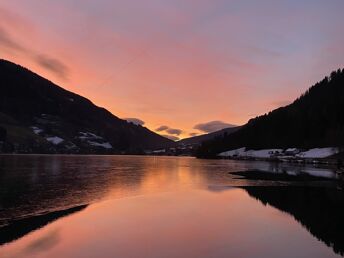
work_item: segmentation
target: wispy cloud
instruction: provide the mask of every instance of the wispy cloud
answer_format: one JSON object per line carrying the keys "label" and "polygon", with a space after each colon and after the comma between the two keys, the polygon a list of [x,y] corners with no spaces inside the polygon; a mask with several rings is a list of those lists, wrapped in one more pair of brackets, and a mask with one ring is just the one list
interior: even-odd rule
{"label": "wispy cloud", "polygon": [[13,50],[22,52],[25,51],[25,48],[16,42],[6,30],[1,27],[0,28],[0,46],[5,47],[5,48]]}
{"label": "wispy cloud", "polygon": [[[21,54],[35,62],[38,65],[48,71],[53,73],[54,75],[63,80],[68,80],[69,70],[66,64],[59,60],[48,55],[40,53],[32,48],[27,46],[21,42],[15,37],[10,33],[8,29],[0,26],[0,48],[11,53]],[[0,7],[0,15],[4,15],[0,21],[4,24],[8,23],[12,24],[15,17],[14,14],[10,14],[4,9]],[[20,27],[17,21],[14,27],[16,28]],[[25,22],[18,17],[18,19],[21,23]],[[4,19],[10,19],[10,22]],[[21,27],[19,31],[23,29]]]}
{"label": "wispy cloud", "polygon": [[[44,54],[63,63],[70,68],[67,89],[81,93],[117,114],[136,114],[150,126],[168,124],[187,132],[200,121],[210,121],[214,116],[219,120],[242,124],[247,121],[247,114],[260,114],[285,103],[272,104],[275,99],[294,99],[306,88],[332,70],[341,66],[344,55],[343,33],[339,33],[344,20],[342,13],[344,2],[338,0],[329,5],[326,1],[316,1],[310,9],[309,1],[213,1],[207,0],[191,1],[136,1],[134,6],[131,1],[82,1],[32,1],[13,0],[0,2],[0,23],[6,34],[2,30],[0,51],[6,57],[35,69],[45,76],[58,76],[48,67],[38,66],[33,55],[16,55],[14,51],[22,48],[35,50],[35,54]],[[105,85],[100,91],[99,85]]]}
{"label": "wispy cloud", "polygon": [[38,54],[35,59],[38,64],[42,67],[54,73],[55,75],[64,80],[67,80],[68,78],[69,69],[68,68],[65,64],[58,60],[45,55]]}

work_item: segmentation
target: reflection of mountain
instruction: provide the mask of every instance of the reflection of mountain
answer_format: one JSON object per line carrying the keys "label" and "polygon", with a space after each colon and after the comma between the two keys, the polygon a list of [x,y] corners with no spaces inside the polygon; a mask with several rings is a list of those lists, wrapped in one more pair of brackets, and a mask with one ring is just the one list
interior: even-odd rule
{"label": "reflection of mountain", "polygon": [[146,159],[142,158],[131,162],[131,167],[128,166],[131,157],[125,157],[117,158],[115,157],[87,156],[15,156],[0,156],[0,226],[8,221],[8,217],[14,219],[25,217],[33,217],[39,214],[43,214],[58,210],[63,210],[69,207],[73,207],[93,203],[106,197],[109,193],[115,189],[118,196],[126,195],[126,192],[131,191],[142,182],[143,171],[144,163]]}
{"label": "reflection of mountain", "polygon": [[282,211],[289,213],[311,233],[318,239],[330,246],[337,253],[344,255],[344,196],[343,192],[330,188],[298,187],[243,187],[251,197],[256,198],[264,204],[268,204]]}
{"label": "reflection of mountain", "polygon": [[67,216],[85,209],[88,205],[81,205],[83,206],[74,207],[69,209],[58,211],[53,212],[46,214],[27,218],[10,222],[7,226],[0,227],[0,245],[8,243],[18,239],[33,231],[43,227],[52,222],[60,218]]}

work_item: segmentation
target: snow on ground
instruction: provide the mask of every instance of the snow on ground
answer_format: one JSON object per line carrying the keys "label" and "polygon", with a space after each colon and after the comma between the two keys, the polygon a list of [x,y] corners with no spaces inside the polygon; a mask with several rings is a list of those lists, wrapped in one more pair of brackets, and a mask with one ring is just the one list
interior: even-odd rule
{"label": "snow on ground", "polygon": [[88,141],[89,144],[93,146],[100,147],[107,149],[111,149],[113,148],[111,144],[108,142],[104,143],[100,143],[91,141]]}
{"label": "snow on ground", "polygon": [[247,157],[258,158],[269,158],[274,155],[277,154],[279,154],[284,150],[280,149],[264,149],[260,150],[249,150],[245,152],[245,153]]}
{"label": "snow on ground", "polygon": [[159,149],[161,150],[156,150],[152,151],[152,153],[157,154],[161,153],[165,153],[167,151],[164,149]]}
{"label": "snow on ground", "polygon": [[242,156],[244,152],[245,154],[246,148],[245,147],[237,149],[224,152],[221,153],[217,156],[224,157],[232,157],[237,156],[235,157]]}
{"label": "snow on ground", "polygon": [[289,148],[285,150],[285,153],[288,154],[297,154],[301,151],[297,148]]}
{"label": "snow on ground", "polygon": [[339,153],[339,149],[331,147],[327,148],[316,148],[312,149],[302,152],[296,148],[289,148],[285,150],[281,149],[272,149],[252,150],[248,150],[247,151],[245,147],[237,149],[228,151],[218,154],[219,157],[228,157],[251,158],[266,158],[277,157],[281,159],[281,160],[285,159],[296,158],[325,158],[333,155]]}
{"label": "snow on ground", "polygon": [[99,139],[103,139],[102,137],[92,133],[88,132],[80,132],[78,133],[82,136],[79,136],[79,139],[83,140],[87,140],[91,139],[92,140]]}
{"label": "snow on ground", "polygon": [[253,150],[247,150],[247,152],[245,147],[244,147],[242,148],[241,148],[224,152],[220,153],[219,156],[222,157],[241,157],[260,158],[269,158],[273,155],[280,153],[284,150],[280,149],[273,149]]}
{"label": "snow on ground", "polygon": [[66,148],[70,150],[77,149],[78,148],[75,144],[71,142],[67,142],[64,146]]}
{"label": "snow on ground", "polygon": [[63,142],[65,140],[59,137],[55,136],[53,137],[47,137],[46,140],[54,144],[55,145],[57,145]]}
{"label": "snow on ground", "polygon": [[333,155],[339,153],[339,152],[338,148],[328,147],[330,148],[316,148],[308,150],[309,151],[302,152],[296,155],[297,157],[304,158],[325,158]]}
{"label": "snow on ground", "polygon": [[32,126],[31,128],[36,135],[41,134],[39,133],[43,132],[43,129],[41,129],[35,126]]}

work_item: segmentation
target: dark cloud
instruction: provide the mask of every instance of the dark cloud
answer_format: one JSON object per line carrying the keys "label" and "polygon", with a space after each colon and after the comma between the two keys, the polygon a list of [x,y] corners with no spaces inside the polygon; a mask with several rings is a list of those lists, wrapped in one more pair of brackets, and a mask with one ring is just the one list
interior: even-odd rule
{"label": "dark cloud", "polygon": [[0,46],[2,46],[9,49],[22,52],[26,51],[24,47],[17,43],[11,36],[8,32],[1,27],[0,28]]}
{"label": "dark cloud", "polygon": [[179,129],[171,128],[165,125],[163,125],[155,129],[155,131],[160,132],[164,131],[165,132],[168,134],[170,135],[168,136],[172,136],[173,140],[177,140],[176,138],[180,139],[179,138],[174,136],[178,136],[183,133],[183,131]]}
{"label": "dark cloud", "polygon": [[162,135],[162,136],[174,141],[176,141],[180,140],[180,138],[176,136],[172,135]]}
{"label": "dark cloud", "polygon": [[142,126],[146,123],[142,120],[137,118],[124,118],[124,120],[125,120],[132,123],[136,125],[140,125]]}
{"label": "dark cloud", "polygon": [[175,135],[179,136],[183,131],[179,129],[169,128],[166,130],[167,133],[171,135]]}
{"label": "dark cloud", "polygon": [[159,127],[154,130],[158,132],[165,131],[168,129],[169,129],[169,127],[164,125],[163,125]]}
{"label": "dark cloud", "polygon": [[193,137],[198,135],[198,133],[189,133],[189,136]]}
{"label": "dark cloud", "polygon": [[220,130],[226,128],[235,127],[235,125],[223,122],[224,121],[212,121],[205,123],[201,123],[194,126],[193,128],[203,132],[208,133]]}
{"label": "dark cloud", "polygon": [[40,54],[32,50],[25,47],[17,42],[4,28],[0,27],[0,47],[17,52],[23,53],[30,58],[34,59],[35,62],[43,68],[52,72],[60,78],[67,81],[69,71],[68,67],[60,61],[54,58],[48,57],[50,56]]}
{"label": "dark cloud", "polygon": [[49,70],[62,79],[67,80],[68,76],[69,70],[66,65],[59,61],[59,60],[49,57],[45,55],[36,55],[36,57],[35,59],[37,63],[38,64],[44,68],[48,70]]}

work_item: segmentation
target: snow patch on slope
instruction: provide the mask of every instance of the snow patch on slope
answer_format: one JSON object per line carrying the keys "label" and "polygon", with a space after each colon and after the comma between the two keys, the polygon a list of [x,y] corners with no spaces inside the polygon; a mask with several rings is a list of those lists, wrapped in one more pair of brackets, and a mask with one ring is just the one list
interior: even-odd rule
{"label": "snow patch on slope", "polygon": [[48,137],[45,139],[55,145],[57,145],[63,142],[65,140],[59,137],[55,136],[53,137]]}
{"label": "snow patch on slope", "polygon": [[79,136],[79,139],[84,140],[92,139],[94,140],[99,139],[103,139],[103,137],[97,135],[89,132],[80,132],[78,133],[82,136]]}
{"label": "snow patch on slope", "polygon": [[41,129],[35,126],[32,126],[31,128],[36,135],[37,135],[43,132],[43,129]]}
{"label": "snow patch on slope", "polygon": [[111,144],[108,142],[104,143],[100,143],[96,142],[88,141],[89,144],[93,146],[100,147],[107,149],[111,149],[113,148]]}

